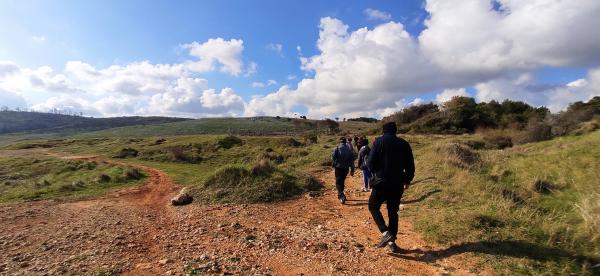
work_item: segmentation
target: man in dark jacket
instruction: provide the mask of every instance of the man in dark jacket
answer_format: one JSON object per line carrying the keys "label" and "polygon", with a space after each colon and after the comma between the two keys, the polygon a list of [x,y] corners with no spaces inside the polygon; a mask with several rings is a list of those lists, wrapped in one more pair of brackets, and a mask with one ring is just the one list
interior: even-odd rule
{"label": "man in dark jacket", "polygon": [[346,201],[346,197],[344,193],[344,183],[349,171],[350,171],[351,175],[354,175],[354,161],[353,154],[348,145],[345,137],[340,137],[340,143],[334,150],[332,154],[332,163],[335,170],[336,186],[338,198],[343,205]]}
{"label": "man in dark jacket", "polygon": [[[377,176],[381,181],[379,185],[372,187],[372,192],[370,196],[368,206],[374,220],[382,235],[381,241],[379,242],[378,247],[383,247],[387,245],[391,252],[395,253],[399,250],[395,243],[396,236],[398,231],[398,213],[400,204],[400,200],[405,189],[407,189],[414,176],[415,169],[414,160],[411,148],[408,142],[396,136],[397,128],[395,123],[391,122],[383,125],[383,135],[379,137],[375,140],[368,159],[368,166],[371,172]],[[388,224],[387,226],[381,212],[380,208],[383,202],[386,202],[388,213]]]}

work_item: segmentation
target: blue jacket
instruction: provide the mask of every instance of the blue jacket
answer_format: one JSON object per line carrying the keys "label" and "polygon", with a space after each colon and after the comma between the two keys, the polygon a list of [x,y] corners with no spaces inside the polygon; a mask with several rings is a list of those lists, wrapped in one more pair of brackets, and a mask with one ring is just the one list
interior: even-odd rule
{"label": "blue jacket", "polygon": [[368,159],[368,166],[371,172],[384,179],[388,183],[401,186],[406,183],[409,183],[413,180],[415,171],[414,159],[411,148],[408,142],[392,133],[386,133],[375,140]]}

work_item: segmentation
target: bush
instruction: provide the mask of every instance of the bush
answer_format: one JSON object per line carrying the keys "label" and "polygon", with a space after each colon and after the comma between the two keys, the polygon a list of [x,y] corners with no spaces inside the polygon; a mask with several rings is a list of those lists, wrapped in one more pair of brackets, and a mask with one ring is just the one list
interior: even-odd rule
{"label": "bush", "polygon": [[138,150],[131,148],[123,148],[112,158],[124,158],[133,157],[137,157],[138,153]]}
{"label": "bush", "polygon": [[552,134],[552,130],[551,126],[547,124],[540,121],[535,120],[531,120],[527,125],[527,127],[522,131],[516,134],[513,139],[515,143],[520,144],[536,142],[548,140],[552,139],[553,135]]}
{"label": "bush", "polygon": [[501,149],[508,148],[513,146],[512,138],[503,131],[499,131],[489,130],[482,133],[483,139],[485,143],[485,147],[489,149]]}
{"label": "bush", "polygon": [[449,163],[457,167],[467,169],[471,169],[476,167],[480,165],[481,161],[480,155],[475,151],[466,146],[454,143],[440,146],[437,148],[437,152],[443,154],[446,158]]}
{"label": "bush", "polygon": [[531,188],[534,191],[538,193],[544,194],[548,194],[552,192],[556,187],[551,182],[543,180],[538,180],[540,179],[536,180],[532,183]]}
{"label": "bush", "polygon": [[[272,167],[264,164],[255,169],[258,171],[250,170],[243,166],[235,165],[226,166],[219,169],[204,182],[204,188],[195,190],[198,194],[196,198],[210,202],[238,202],[236,203],[270,202],[284,199],[301,194],[304,190],[297,177],[291,175]],[[271,171],[270,173],[263,173],[265,169]]]}
{"label": "bush", "polygon": [[143,178],[144,175],[139,169],[135,168],[131,168],[129,169],[128,169],[124,172],[123,177],[127,180],[138,180],[142,178]]}
{"label": "bush", "polygon": [[221,148],[229,149],[233,147],[234,146],[243,144],[242,143],[242,139],[232,135],[231,135],[219,140],[217,143]]}
{"label": "bush", "polygon": [[100,183],[104,183],[109,182],[111,181],[111,177],[109,175],[105,174],[101,174],[97,177],[96,181]]}
{"label": "bush", "polygon": [[304,136],[304,140],[306,144],[314,144],[318,143],[318,137],[316,133],[309,133],[311,134],[307,134]]}
{"label": "bush", "polygon": [[259,176],[264,176],[272,174],[276,169],[276,168],[272,166],[268,160],[262,159],[252,168],[252,175]]}
{"label": "bush", "polygon": [[303,145],[302,143],[293,138],[289,138],[285,140],[285,145],[292,147],[299,147]]}

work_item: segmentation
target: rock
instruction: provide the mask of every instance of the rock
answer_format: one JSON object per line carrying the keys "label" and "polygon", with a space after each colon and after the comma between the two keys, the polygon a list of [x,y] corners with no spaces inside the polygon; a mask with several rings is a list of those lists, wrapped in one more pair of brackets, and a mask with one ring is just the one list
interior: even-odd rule
{"label": "rock", "polygon": [[172,262],[172,260],[168,259],[162,259],[157,262],[161,265],[165,265]]}
{"label": "rock", "polygon": [[187,188],[183,188],[176,196],[171,199],[171,204],[175,206],[187,205],[193,201],[193,198],[189,193]]}

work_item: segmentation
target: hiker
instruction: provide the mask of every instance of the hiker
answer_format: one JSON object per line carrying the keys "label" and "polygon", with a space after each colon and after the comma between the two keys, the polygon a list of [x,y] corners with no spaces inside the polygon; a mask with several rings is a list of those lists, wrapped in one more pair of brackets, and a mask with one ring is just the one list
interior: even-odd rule
{"label": "hiker", "polygon": [[[398,230],[398,214],[401,198],[404,190],[408,188],[414,177],[415,166],[412,151],[408,142],[403,139],[396,136],[397,131],[397,127],[394,121],[383,125],[383,135],[377,138],[374,142],[368,160],[368,167],[372,175],[370,182],[370,186],[372,190],[368,204],[369,210],[379,230],[383,234],[377,247],[383,247],[387,245],[390,252],[395,253],[400,252],[395,242]],[[389,222],[387,226],[381,212],[380,208],[383,202],[386,202]]]}
{"label": "hiker", "polygon": [[358,151],[359,150],[360,150],[361,145],[360,140],[363,137],[359,137],[358,135],[355,135],[354,138],[354,145]]}
{"label": "hiker", "polygon": [[344,191],[344,183],[349,171],[350,171],[350,175],[354,176],[354,166],[353,153],[347,145],[347,141],[345,137],[341,137],[339,141],[340,143],[334,150],[332,154],[332,163],[335,171],[336,185],[338,196],[339,201],[343,204],[345,204],[346,198]]}
{"label": "hiker", "polygon": [[365,192],[369,192],[369,179],[371,175],[370,171],[368,167],[368,159],[371,149],[370,150],[368,139],[365,137],[361,137],[359,141],[359,147],[360,149],[358,155],[358,167],[362,170],[363,178],[363,183],[364,185],[362,190]]}

